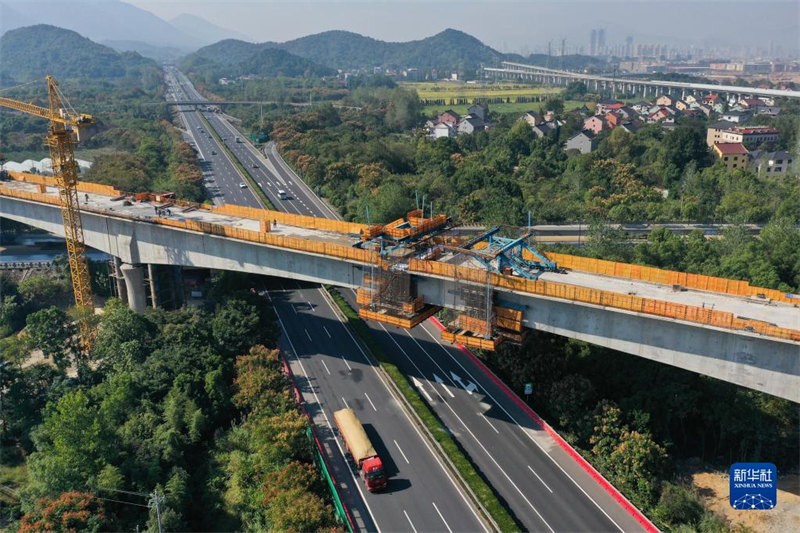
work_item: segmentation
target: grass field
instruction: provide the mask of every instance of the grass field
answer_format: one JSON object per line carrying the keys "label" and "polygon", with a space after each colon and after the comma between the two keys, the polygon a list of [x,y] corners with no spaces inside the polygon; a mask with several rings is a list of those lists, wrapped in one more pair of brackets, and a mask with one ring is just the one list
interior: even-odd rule
{"label": "grass field", "polygon": [[472,100],[478,98],[513,98],[521,96],[527,96],[532,97],[536,96],[558,94],[560,90],[551,88],[537,87],[525,84],[503,83],[492,83],[488,84],[480,83],[475,84],[440,82],[407,82],[400,85],[416,90],[421,100],[432,99],[466,98]]}

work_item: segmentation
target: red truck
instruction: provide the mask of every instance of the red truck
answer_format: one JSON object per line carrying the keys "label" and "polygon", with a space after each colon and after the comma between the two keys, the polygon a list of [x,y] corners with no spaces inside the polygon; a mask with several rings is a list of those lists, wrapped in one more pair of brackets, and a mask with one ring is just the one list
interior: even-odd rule
{"label": "red truck", "polygon": [[354,462],[361,473],[367,488],[370,492],[380,491],[388,485],[382,462],[370,441],[362,425],[354,411],[348,408],[334,412],[334,419],[347,448]]}

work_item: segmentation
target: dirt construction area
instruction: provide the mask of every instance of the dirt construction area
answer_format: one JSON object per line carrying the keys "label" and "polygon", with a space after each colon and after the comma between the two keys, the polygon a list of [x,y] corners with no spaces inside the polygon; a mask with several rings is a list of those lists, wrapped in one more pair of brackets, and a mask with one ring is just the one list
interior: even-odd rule
{"label": "dirt construction area", "polygon": [[768,511],[745,511],[733,509],[729,503],[729,477],[727,473],[713,472],[697,472],[692,475],[692,482],[693,486],[707,507],[714,512],[725,517],[732,526],[741,525],[745,526],[756,532],[762,533],[782,533],[792,531],[800,531],[800,474],[789,474],[779,475],[777,503],[776,508]]}

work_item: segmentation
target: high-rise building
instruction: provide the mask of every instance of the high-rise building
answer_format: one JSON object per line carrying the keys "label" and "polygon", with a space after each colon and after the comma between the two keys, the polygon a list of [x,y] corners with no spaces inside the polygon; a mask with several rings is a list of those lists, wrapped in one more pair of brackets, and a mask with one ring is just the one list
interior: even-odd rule
{"label": "high-rise building", "polygon": [[605,29],[601,28],[597,30],[597,45],[600,52],[601,54],[606,45],[606,40]]}
{"label": "high-rise building", "polygon": [[591,30],[590,43],[590,55],[592,56],[596,55],[597,51],[597,37],[598,37],[596,28]]}
{"label": "high-rise building", "polygon": [[633,40],[632,36],[627,36],[625,40],[625,56],[628,57],[632,57],[633,53]]}

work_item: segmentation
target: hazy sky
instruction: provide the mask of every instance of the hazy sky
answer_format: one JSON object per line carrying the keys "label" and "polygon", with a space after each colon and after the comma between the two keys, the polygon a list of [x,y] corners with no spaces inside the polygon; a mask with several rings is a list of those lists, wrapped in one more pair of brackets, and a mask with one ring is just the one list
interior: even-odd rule
{"label": "hazy sky", "polygon": [[166,19],[185,13],[193,13],[224,27],[235,29],[258,41],[283,41],[309,34],[332,29],[349,30],[384,40],[401,41],[423,38],[451,26],[469,33],[501,51],[535,52],[545,48],[550,39],[556,51],[564,37],[567,47],[588,46],[589,32],[593,27],[605,27],[608,44],[622,42],[629,34],[638,42],[656,42],[675,41],[707,47],[715,43],[733,47],[738,43],[768,47],[771,39],[778,45],[796,50],[800,48],[800,5],[799,1],[675,0],[630,0],[626,1],[584,0],[529,0],[524,2],[505,0],[458,1],[452,0],[390,0],[378,1],[348,0],[288,1],[257,0],[127,0],[133,4]]}

